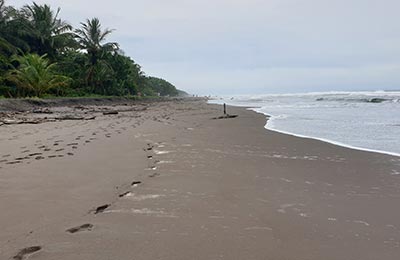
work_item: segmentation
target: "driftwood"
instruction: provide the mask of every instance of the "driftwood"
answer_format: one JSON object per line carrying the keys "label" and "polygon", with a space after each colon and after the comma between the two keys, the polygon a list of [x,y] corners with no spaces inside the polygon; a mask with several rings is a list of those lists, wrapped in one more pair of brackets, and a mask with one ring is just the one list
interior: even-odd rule
{"label": "driftwood", "polygon": [[45,121],[45,119],[5,119],[1,122],[6,125],[23,124],[37,124],[41,123]]}
{"label": "driftwood", "polygon": [[30,119],[29,120],[25,120],[24,119],[23,124],[38,124],[46,121],[46,119]]}
{"label": "driftwood", "polygon": [[47,109],[36,109],[32,111],[33,113],[42,114],[53,114],[53,112],[46,108]]}
{"label": "driftwood", "polygon": [[118,111],[105,111],[104,110],[103,115],[115,115],[119,113]]}
{"label": "driftwood", "polygon": [[95,116],[83,117],[72,115],[64,115],[66,116],[62,116],[53,118],[46,118],[48,117],[43,118],[23,119],[0,119],[0,126],[3,125],[7,125],[26,124],[38,124],[46,122],[53,122],[63,120],[93,120],[97,117]]}
{"label": "driftwood", "polygon": [[226,119],[235,118],[239,116],[237,115],[231,115],[227,114],[222,116],[211,118],[215,120],[222,119]]}
{"label": "driftwood", "polygon": [[88,112],[95,113],[102,113],[105,115],[113,115],[118,114],[124,112],[138,112],[145,111],[149,108],[145,107],[133,107],[135,108],[121,109],[116,110],[100,109],[101,110],[97,109],[98,110],[94,109],[88,111]]}
{"label": "driftwood", "polygon": [[84,117],[80,117],[73,115],[66,115],[58,117],[54,118],[57,120],[84,120]]}
{"label": "driftwood", "polygon": [[76,106],[74,106],[74,109],[78,109],[83,110],[88,109],[84,106],[80,105]]}
{"label": "driftwood", "polygon": [[96,116],[93,116],[89,117],[85,117],[84,120],[93,120],[97,117]]}
{"label": "driftwood", "polygon": [[229,115],[227,112],[227,107],[225,103],[223,105],[223,111],[224,115],[222,116],[211,118],[215,120],[220,119],[226,119],[235,118],[239,116],[237,115]]}
{"label": "driftwood", "polygon": [[21,120],[9,119],[3,119],[2,123],[7,125],[16,124],[20,124],[24,121]]}
{"label": "driftwood", "polygon": [[142,108],[135,108],[131,110],[133,111],[145,111],[149,108],[145,107],[140,107]]}
{"label": "driftwood", "polygon": [[93,120],[97,117],[94,116],[88,117],[82,117],[74,115],[65,115],[63,116],[54,118],[54,119],[59,120]]}

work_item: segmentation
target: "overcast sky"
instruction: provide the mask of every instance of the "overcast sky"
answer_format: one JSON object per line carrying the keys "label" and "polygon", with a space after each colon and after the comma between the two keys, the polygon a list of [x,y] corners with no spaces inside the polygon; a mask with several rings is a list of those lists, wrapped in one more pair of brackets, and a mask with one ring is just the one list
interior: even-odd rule
{"label": "overcast sky", "polygon": [[[165,78],[178,87],[191,93],[204,94],[244,94],[347,90],[389,90],[400,89],[400,0],[139,0],[37,0],[36,3],[46,3],[55,8],[61,7],[61,17],[76,26],[87,18],[98,17],[105,27],[116,29],[109,39],[120,43],[122,49],[138,63],[147,74]],[[6,4],[18,7],[30,2],[25,0],[8,0]]]}

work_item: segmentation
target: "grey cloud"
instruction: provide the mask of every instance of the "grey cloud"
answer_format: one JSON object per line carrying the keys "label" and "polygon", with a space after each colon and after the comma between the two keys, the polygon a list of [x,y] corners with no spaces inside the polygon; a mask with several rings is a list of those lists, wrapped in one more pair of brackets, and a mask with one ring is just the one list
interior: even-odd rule
{"label": "grey cloud", "polygon": [[[62,17],[76,26],[87,17],[98,16],[106,27],[117,29],[110,40],[118,41],[126,52],[142,65],[145,71],[149,74],[165,77],[179,87],[195,93],[205,94],[212,93],[290,92],[356,89],[398,89],[400,61],[400,17],[397,12],[400,8],[400,1],[396,0],[218,0],[211,1],[175,0],[158,0],[138,1],[119,0],[109,1],[50,0],[37,2],[62,7]],[[22,6],[26,1],[16,0],[8,3]]]}

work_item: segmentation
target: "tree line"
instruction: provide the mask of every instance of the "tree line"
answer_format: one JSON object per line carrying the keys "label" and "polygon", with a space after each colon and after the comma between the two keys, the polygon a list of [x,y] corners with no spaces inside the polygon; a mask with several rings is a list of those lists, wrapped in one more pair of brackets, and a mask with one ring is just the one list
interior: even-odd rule
{"label": "tree line", "polygon": [[34,2],[19,9],[6,5],[4,0],[0,0],[0,96],[7,97],[83,96],[94,95],[123,96],[121,95],[174,96],[182,93],[167,81],[159,78],[146,76],[139,65],[132,59],[124,54],[117,42],[107,42],[107,37],[114,31],[103,27],[98,18],[88,19],[80,24],[80,28],[74,28],[68,23],[59,17],[60,8],[54,10],[48,4],[40,5]]}

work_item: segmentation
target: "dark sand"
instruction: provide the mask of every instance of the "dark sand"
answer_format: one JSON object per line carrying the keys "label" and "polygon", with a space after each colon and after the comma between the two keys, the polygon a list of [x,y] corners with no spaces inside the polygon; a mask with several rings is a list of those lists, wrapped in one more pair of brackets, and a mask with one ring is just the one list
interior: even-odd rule
{"label": "dark sand", "polygon": [[169,101],[147,105],[147,111],[126,110],[116,115],[105,116],[97,113],[95,120],[50,122],[34,125],[0,125],[0,259],[81,260],[163,259],[178,260],[198,259],[211,260],[215,259],[328,260],[372,260],[400,259],[400,158],[379,154],[352,150],[313,140],[294,137],[265,130],[265,116],[240,108],[229,108],[229,112],[240,116],[232,119],[210,120],[221,115],[221,107],[198,102]]}

